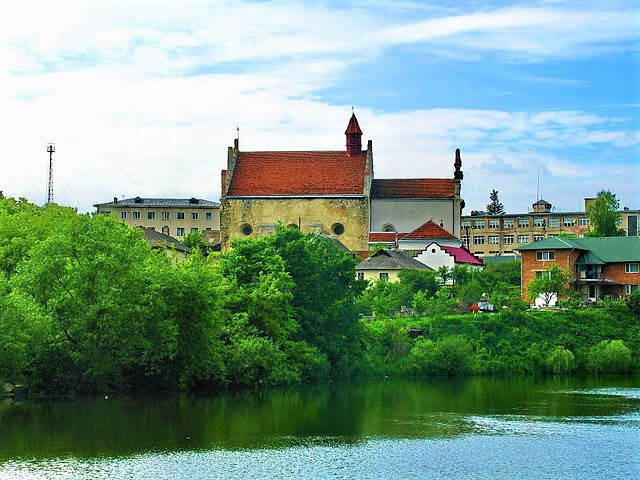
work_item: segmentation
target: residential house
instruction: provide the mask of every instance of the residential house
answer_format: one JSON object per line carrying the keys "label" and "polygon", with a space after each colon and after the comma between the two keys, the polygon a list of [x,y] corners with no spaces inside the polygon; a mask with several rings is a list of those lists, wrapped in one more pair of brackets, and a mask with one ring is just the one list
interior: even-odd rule
{"label": "residential house", "polygon": [[431,270],[428,266],[413,259],[409,253],[403,251],[383,249],[375,253],[375,254],[359,263],[356,267],[356,272],[358,279],[374,281],[380,280],[393,282],[398,280],[398,275],[401,270]]}
{"label": "residential house", "polygon": [[145,241],[150,244],[153,249],[158,249],[166,251],[174,261],[181,261],[186,259],[191,252],[191,249],[176,239],[163,233],[157,231],[150,227],[135,227],[142,230]]}
{"label": "residential house", "polygon": [[584,302],[594,302],[607,298],[614,298],[630,294],[639,289],[640,281],[640,237],[636,236],[608,237],[574,238],[552,237],[518,248],[522,261],[522,295],[526,298],[528,284],[536,277],[547,274],[546,270],[554,264],[571,272],[572,287],[580,293]]}
{"label": "residential house", "polygon": [[414,259],[426,265],[432,269],[437,270],[442,267],[446,267],[452,269],[457,265],[464,265],[476,269],[480,269],[484,268],[484,264],[482,260],[474,255],[462,246],[442,245],[436,242],[432,242],[423,249]]}

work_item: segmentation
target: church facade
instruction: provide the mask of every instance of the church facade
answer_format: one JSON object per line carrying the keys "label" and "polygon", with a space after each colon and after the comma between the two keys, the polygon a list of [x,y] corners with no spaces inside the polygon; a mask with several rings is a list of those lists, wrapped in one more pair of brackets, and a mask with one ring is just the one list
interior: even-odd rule
{"label": "church facade", "polygon": [[450,179],[374,179],[372,140],[368,141],[366,150],[362,148],[362,132],[354,113],[346,128],[346,149],[338,151],[279,151],[241,152],[237,139],[228,150],[227,168],[222,171],[220,228],[222,250],[228,250],[232,239],[240,237],[268,235],[274,232],[277,225],[293,226],[305,233],[311,232],[334,236],[351,251],[366,252],[376,232],[410,232],[429,221],[434,221],[457,238],[460,234],[460,219],[463,202],[459,196],[462,177],[460,154],[456,151],[454,176]]}

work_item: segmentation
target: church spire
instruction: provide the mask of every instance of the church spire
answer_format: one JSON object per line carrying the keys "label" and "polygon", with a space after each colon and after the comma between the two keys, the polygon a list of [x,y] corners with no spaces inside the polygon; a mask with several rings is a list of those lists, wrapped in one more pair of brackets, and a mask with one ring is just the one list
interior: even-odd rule
{"label": "church spire", "polygon": [[458,147],[455,151],[455,159],[454,164],[455,170],[454,175],[454,179],[458,180],[462,180],[463,178],[463,173],[461,169],[462,165],[462,162],[459,148]]}
{"label": "church spire", "polygon": [[361,154],[362,150],[362,145],[361,140],[362,132],[359,126],[355,113],[352,113],[349,123],[345,132],[346,138],[346,149],[347,155],[352,156],[356,156]]}

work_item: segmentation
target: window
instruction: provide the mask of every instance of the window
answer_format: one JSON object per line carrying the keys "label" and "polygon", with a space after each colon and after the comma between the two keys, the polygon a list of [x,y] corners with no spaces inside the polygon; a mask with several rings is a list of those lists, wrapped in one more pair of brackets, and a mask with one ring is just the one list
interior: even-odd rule
{"label": "window", "polygon": [[625,293],[629,295],[639,290],[639,285],[635,284],[628,284],[626,285],[625,286]]}
{"label": "window", "polygon": [[185,229],[183,227],[179,227],[176,229],[176,233],[178,237],[180,237],[184,236],[185,232]]}
{"label": "window", "polygon": [[190,232],[195,233],[193,232],[198,232],[198,228],[196,227],[192,227],[190,230]]}
{"label": "window", "polygon": [[395,232],[397,231],[394,225],[390,224],[386,224],[382,226],[382,231],[385,232]]}
{"label": "window", "polygon": [[499,244],[499,236],[497,235],[490,235],[489,238],[489,244]]}
{"label": "window", "polygon": [[518,243],[521,244],[526,244],[529,242],[529,238],[528,235],[519,235],[518,238]]}
{"label": "window", "polygon": [[212,219],[212,214],[211,212],[207,212],[206,211],[205,216],[206,221],[211,221]]}
{"label": "window", "polygon": [[463,245],[467,245],[468,247],[469,237],[465,236],[463,236],[462,235],[461,240],[463,244]]}
{"label": "window", "polygon": [[380,280],[384,281],[388,281],[389,277],[389,274],[386,272],[380,272],[379,276]]}
{"label": "window", "polygon": [[162,212],[162,219],[166,220],[170,219],[170,212]]}
{"label": "window", "polygon": [[504,240],[504,244],[513,244],[514,242],[514,235],[504,235],[503,240]]}
{"label": "window", "polygon": [[534,218],[534,219],[533,223],[534,227],[538,227],[538,228],[546,226],[545,225],[545,219],[543,218]]}
{"label": "window", "polygon": [[579,225],[582,226],[589,226],[590,224],[589,218],[587,217],[580,217],[579,220]]}
{"label": "window", "polygon": [[176,219],[180,220],[184,220],[185,219],[185,215],[184,212],[177,212],[176,215]]}
{"label": "window", "polygon": [[469,220],[465,220],[461,222],[461,226],[462,228],[466,228],[471,226],[471,222]]}
{"label": "window", "polygon": [[480,245],[484,244],[484,236],[475,236],[474,235],[473,240],[474,245]]}
{"label": "window", "polygon": [[484,221],[482,220],[474,220],[473,225],[474,229],[475,228],[481,229],[479,228],[484,228]]}
{"label": "window", "polygon": [[139,211],[133,211],[132,214],[132,218],[135,220],[137,220],[141,218],[141,212]]}
{"label": "window", "polygon": [[559,227],[560,225],[560,219],[556,217],[553,217],[548,219],[548,226],[551,227]]}
{"label": "window", "polygon": [[505,219],[503,222],[504,229],[505,228],[513,228],[514,226],[514,220],[512,219]]}
{"label": "window", "polygon": [[147,219],[150,220],[154,220],[155,218],[155,211],[150,211],[148,212],[147,213]]}
{"label": "window", "polygon": [[527,218],[522,218],[518,220],[518,226],[521,227],[528,227],[529,225],[529,219]]}
{"label": "window", "polygon": [[536,258],[538,261],[542,261],[555,260],[555,251],[537,251],[536,254]]}
{"label": "window", "polygon": [[198,220],[199,217],[198,212],[192,212],[191,215],[191,220]]}
{"label": "window", "polygon": [[107,210],[105,210],[101,212],[103,214],[101,215],[109,216],[111,212]]}
{"label": "window", "polygon": [[625,266],[625,273],[638,273],[639,271],[639,264],[637,263],[626,263]]}
{"label": "window", "polygon": [[539,278],[543,277],[550,278],[551,276],[551,272],[549,271],[536,271],[536,278]]}
{"label": "window", "polygon": [[536,234],[534,235],[533,236],[533,241],[539,241],[544,239],[544,235],[542,234]]}
{"label": "window", "polygon": [[253,230],[250,224],[244,224],[240,227],[240,231],[244,236],[248,236],[252,234]]}
{"label": "window", "polygon": [[344,234],[345,228],[342,224],[338,223],[337,223],[332,226],[332,232],[336,235],[340,235]]}
{"label": "window", "polygon": [[126,211],[123,211],[119,212],[119,218],[122,219],[126,219],[127,217],[127,213]]}
{"label": "window", "polygon": [[489,228],[499,228],[500,226],[500,220],[498,219],[490,219],[488,223]]}
{"label": "window", "polygon": [[575,226],[576,222],[576,218],[574,217],[566,217],[564,218],[563,219],[563,226],[568,227],[570,227]]}
{"label": "window", "polygon": [[357,280],[364,280],[364,272],[357,272]]}

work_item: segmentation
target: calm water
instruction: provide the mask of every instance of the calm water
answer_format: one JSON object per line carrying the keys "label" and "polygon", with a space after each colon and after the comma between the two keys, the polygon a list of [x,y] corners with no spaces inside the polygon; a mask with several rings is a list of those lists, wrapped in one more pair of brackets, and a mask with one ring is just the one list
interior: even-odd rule
{"label": "calm water", "polygon": [[285,389],[256,394],[246,393],[212,397],[130,398],[115,396],[60,401],[0,403],[0,479],[270,479],[274,478],[333,479],[445,479],[534,479],[640,479],[640,377],[604,377],[584,379],[481,379],[410,381],[389,380],[364,383]]}

